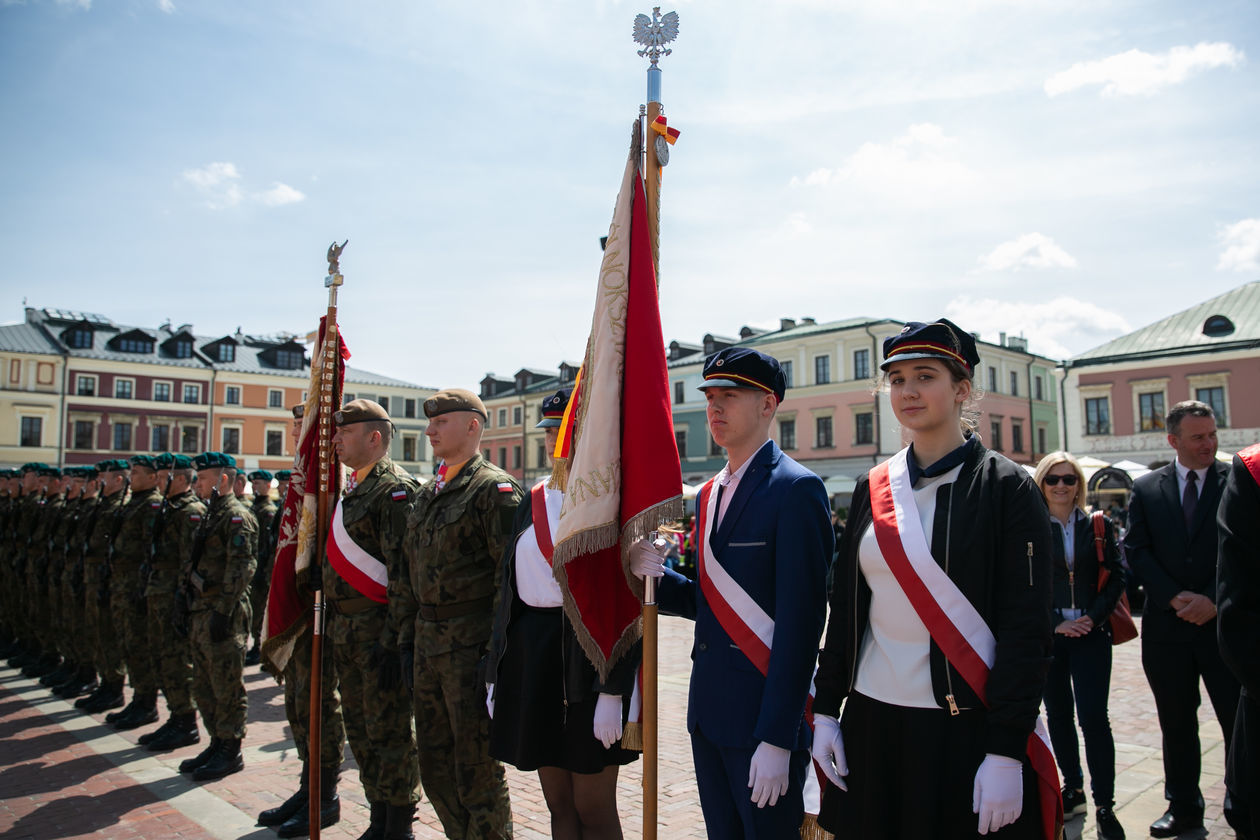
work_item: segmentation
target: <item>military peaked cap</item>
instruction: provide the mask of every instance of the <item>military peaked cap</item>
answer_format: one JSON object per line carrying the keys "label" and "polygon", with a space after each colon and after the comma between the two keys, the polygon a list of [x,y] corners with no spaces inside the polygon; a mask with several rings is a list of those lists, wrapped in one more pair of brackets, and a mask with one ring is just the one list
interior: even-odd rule
{"label": "military peaked cap", "polygon": [[266,470],[259,469],[249,473],[247,476],[248,480],[252,481],[257,480],[262,480],[271,481],[273,477],[272,473]]}
{"label": "military peaked cap", "polygon": [[465,389],[453,388],[440,391],[425,401],[423,406],[426,417],[431,418],[444,414],[459,411],[472,411],[480,414],[484,419],[488,419],[488,412],[481,399],[475,394]]}
{"label": "military peaked cap", "polygon": [[933,323],[907,322],[900,333],[885,339],[883,346],[885,359],[880,368],[886,371],[891,364],[905,360],[930,358],[953,361],[962,365],[970,374],[980,362],[974,337],[947,319],[942,318]]}
{"label": "military peaked cap", "polygon": [[571,396],[571,392],[567,389],[560,389],[552,395],[545,398],[542,402],[541,408],[542,412],[542,420],[536,424],[535,428],[548,428],[559,427]]}
{"label": "military peaked cap", "polygon": [[699,386],[700,391],[711,387],[730,388],[749,388],[763,391],[775,395],[778,401],[782,403],[786,389],[786,377],[777,359],[754,349],[742,347],[728,347],[713,354],[706,359],[703,369],[704,382]]}
{"label": "military peaked cap", "polygon": [[304,410],[305,406],[304,403],[298,403],[291,407],[291,413],[295,419],[302,419],[304,416]]}
{"label": "military peaked cap", "polygon": [[390,421],[388,413],[380,404],[374,401],[365,399],[355,399],[333,413],[333,419],[336,425],[341,426],[370,421]]}

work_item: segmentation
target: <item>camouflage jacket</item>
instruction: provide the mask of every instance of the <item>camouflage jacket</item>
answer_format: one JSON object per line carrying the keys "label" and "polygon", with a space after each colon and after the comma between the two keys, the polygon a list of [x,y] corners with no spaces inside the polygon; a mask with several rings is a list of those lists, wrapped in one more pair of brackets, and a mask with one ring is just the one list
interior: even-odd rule
{"label": "camouflage jacket", "polygon": [[[419,489],[407,521],[401,569],[390,573],[389,605],[402,646],[414,645],[425,654],[440,653],[474,645],[486,646],[490,635],[494,599],[499,587],[500,558],[511,535],[515,510],[523,495],[515,479],[477,454],[439,493],[434,482]],[[465,615],[432,621],[421,618],[421,608],[448,607],[485,600],[484,607]]]}
{"label": "camouflage jacket", "polygon": [[179,495],[168,499],[165,513],[159,507],[160,526],[155,522],[156,537],[154,543],[152,564],[153,570],[146,588],[145,596],[170,595],[178,589],[182,567],[190,556],[193,533],[205,512],[206,506],[191,489]]}
{"label": "camouflage jacket", "polygon": [[102,497],[96,510],[91,532],[87,534],[85,542],[86,546],[84,561],[90,563],[102,563],[109,559],[111,543],[115,533],[116,521],[121,517],[127,494],[126,489],[121,489],[110,496]]}
{"label": "camouflage jacket", "polygon": [[99,515],[94,515],[100,501],[99,496],[93,496],[88,498],[80,498],[72,515],[71,530],[67,536],[68,544],[67,560],[76,564],[84,558],[84,551],[89,532]]}
{"label": "camouflage jacket", "polygon": [[36,528],[43,495],[37,492],[20,497],[15,507],[13,528],[14,550],[12,560],[16,563],[25,564],[30,554],[31,539]]}
{"label": "camouflage jacket", "polygon": [[263,497],[255,496],[251,509],[257,521],[258,527],[258,554],[257,573],[261,573],[269,579],[270,570],[273,563],[276,544],[273,535],[276,531],[273,525],[274,521],[279,515],[279,508],[275,501],[268,496]]}
{"label": "camouflage jacket", "polygon": [[[386,455],[378,461],[360,483],[340,500],[342,525],[354,543],[386,566],[387,574],[401,567],[402,549],[411,503],[420,485]],[[329,604],[327,633],[334,643],[378,641],[388,649],[396,649],[398,631],[391,621],[385,604],[359,612],[345,615],[338,614],[332,602],[364,596],[336,572],[325,557],[322,574],[325,599]]]}
{"label": "camouflage jacket", "polygon": [[58,568],[63,568],[66,562],[72,558],[77,558],[77,547],[72,544],[71,539],[77,522],[76,518],[83,507],[81,498],[67,499],[63,499],[63,503],[58,511],[58,515],[49,533],[50,555],[50,560],[56,564]]}
{"label": "camouflage jacket", "polygon": [[239,606],[247,604],[248,587],[256,567],[257,522],[250,511],[231,493],[214,499],[205,515],[206,519],[203,547],[194,569],[188,563],[190,583],[194,574],[199,575],[203,582],[201,587],[193,586],[194,598],[192,607],[193,611],[212,610],[228,616]]}
{"label": "camouflage jacket", "polygon": [[64,557],[57,536],[66,511],[66,501],[64,493],[44,498],[41,510],[40,521],[37,526],[35,539],[45,568],[41,573],[48,575],[55,573],[59,576]]}
{"label": "camouflage jacket", "polygon": [[122,523],[115,541],[112,563],[116,580],[122,575],[137,573],[141,565],[149,561],[154,528],[162,501],[161,493],[156,487],[149,490],[134,493],[121,512]]}
{"label": "camouflage jacket", "polygon": [[38,500],[32,516],[28,554],[28,560],[35,560],[41,568],[47,564],[49,549],[49,540],[64,506],[64,496],[59,494],[52,496],[41,496]]}

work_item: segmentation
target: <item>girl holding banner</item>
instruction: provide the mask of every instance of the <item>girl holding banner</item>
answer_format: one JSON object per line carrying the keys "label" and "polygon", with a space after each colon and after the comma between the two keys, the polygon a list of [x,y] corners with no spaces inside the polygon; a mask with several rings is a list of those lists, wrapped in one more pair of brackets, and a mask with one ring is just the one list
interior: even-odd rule
{"label": "girl holding banner", "polygon": [[816,677],[814,759],[828,779],[818,824],[844,838],[958,838],[984,835],[1055,840],[1062,828],[1062,812],[1057,772],[1038,714],[1051,653],[1051,531],[1043,496],[1023,468],[984,447],[964,417],[973,397],[972,377],[979,362],[974,337],[945,319],[929,324],[913,322],[884,342],[883,368],[894,414],[914,441],[858,483],[839,550],[830,602],[831,618]]}

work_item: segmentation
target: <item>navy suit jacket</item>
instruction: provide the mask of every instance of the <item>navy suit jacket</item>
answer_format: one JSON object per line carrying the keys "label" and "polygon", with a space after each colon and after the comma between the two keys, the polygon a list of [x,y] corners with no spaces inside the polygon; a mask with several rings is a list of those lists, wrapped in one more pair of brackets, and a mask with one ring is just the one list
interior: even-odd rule
{"label": "navy suit jacket", "polygon": [[699,731],[719,746],[755,748],[762,740],[785,749],[808,748],[811,739],[803,717],[826,613],[826,574],[835,548],[829,502],[821,479],[786,455],[770,440],[753,456],[711,544],[721,565],[775,622],[768,677],[762,675],[718,623],[698,584],[668,569],[659,589],[658,602],[665,612],[695,619],[695,638],[692,651],[693,667],[689,692],[688,731]]}
{"label": "navy suit jacket", "polygon": [[1130,566],[1145,588],[1147,599],[1143,614],[1142,634],[1151,641],[1190,642],[1200,633],[1216,633],[1216,619],[1199,626],[1178,618],[1168,603],[1180,591],[1190,591],[1205,595],[1215,601],[1218,546],[1217,510],[1228,473],[1228,465],[1217,462],[1208,468],[1196,507],[1192,526],[1187,530],[1182,510],[1175,462],[1136,479],[1129,505],[1129,527],[1124,540]]}

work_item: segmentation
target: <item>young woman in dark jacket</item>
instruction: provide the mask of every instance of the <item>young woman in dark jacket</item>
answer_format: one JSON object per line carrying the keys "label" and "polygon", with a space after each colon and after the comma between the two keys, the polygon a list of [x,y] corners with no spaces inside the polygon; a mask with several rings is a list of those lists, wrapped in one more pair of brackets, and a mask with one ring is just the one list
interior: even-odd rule
{"label": "young woman in dark jacket", "polygon": [[1073,697],[1084,737],[1099,836],[1105,840],[1124,840],[1124,831],[1114,814],[1115,750],[1108,715],[1108,700],[1112,658],[1112,639],[1108,620],[1125,588],[1125,575],[1110,519],[1104,522],[1103,567],[1110,573],[1105,585],[1100,591],[1098,554],[1091,518],[1083,511],[1086,494],[1084,474],[1076,458],[1061,450],[1044,456],[1033,477],[1046,498],[1052,521],[1054,567],[1054,654],[1044,693],[1049,732],[1063,780],[1062,798],[1065,816],[1086,812],[1082,770],[1073,710]]}
{"label": "young woman in dark jacket", "polygon": [[[637,649],[617,663],[607,680],[601,681],[586,656],[563,610],[561,593],[543,546],[550,548],[563,494],[549,481],[532,489],[518,507],[511,539],[503,558],[502,579],[486,664],[487,708],[491,715],[490,754],[524,771],[537,770],[551,818],[552,837],[562,840],[619,840],[622,836],[615,795],[619,766],[637,760],[638,754],[619,745],[640,657]],[[540,427],[546,429],[547,452],[554,451],[560,419],[570,395],[565,390],[545,399]],[[548,521],[535,520],[535,494]],[[547,529],[543,539],[538,539],[537,528]]]}
{"label": "young woman in dark jacket", "polygon": [[[987,449],[962,423],[963,408],[972,400],[972,374],[978,361],[974,338],[947,320],[930,324],[912,323],[885,343],[883,368],[894,413],[914,443],[858,482],[838,554],[827,634],[816,677],[814,757],[829,778],[818,823],[841,838],[956,838],[1001,831],[1001,837],[1041,838],[1053,833],[1059,791],[1048,746],[1034,735],[1051,648],[1050,523],[1042,495],[1022,467]],[[934,606],[956,630],[952,637],[931,612]],[[955,640],[963,639],[972,659],[960,658]],[[950,646],[948,658],[937,636]]]}

